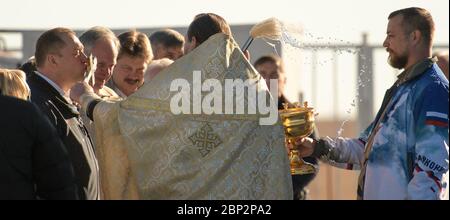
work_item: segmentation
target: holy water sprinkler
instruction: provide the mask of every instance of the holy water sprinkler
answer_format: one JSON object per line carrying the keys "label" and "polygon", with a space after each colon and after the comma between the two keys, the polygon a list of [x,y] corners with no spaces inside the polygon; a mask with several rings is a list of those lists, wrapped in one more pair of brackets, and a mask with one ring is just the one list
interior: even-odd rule
{"label": "holy water sprinkler", "polygon": [[95,74],[94,74],[96,70],[97,66],[97,58],[95,57],[91,54],[88,58],[87,68],[86,70],[85,77],[84,81],[89,84],[93,86],[95,83]]}
{"label": "holy water sprinkler", "polygon": [[266,38],[272,40],[280,40],[282,35],[282,24],[278,19],[274,18],[270,18],[254,25],[249,32],[249,37],[242,47],[242,51],[243,51],[247,50],[252,42],[255,38]]}

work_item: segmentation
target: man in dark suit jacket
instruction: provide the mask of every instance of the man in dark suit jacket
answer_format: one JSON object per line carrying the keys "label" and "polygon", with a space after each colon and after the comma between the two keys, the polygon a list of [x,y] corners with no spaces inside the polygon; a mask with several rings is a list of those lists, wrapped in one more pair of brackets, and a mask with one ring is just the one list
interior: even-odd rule
{"label": "man in dark suit jacket", "polygon": [[93,200],[99,199],[100,195],[98,167],[97,160],[95,156],[90,137],[80,118],[79,113],[75,105],[73,105],[68,95],[71,87],[84,79],[84,74],[87,69],[87,58],[83,52],[83,46],[73,31],[65,28],[56,28],[43,33],[37,41],[35,55],[37,71],[30,74],[27,81],[31,90],[31,101],[37,105],[47,116],[56,129],[62,141],[67,149],[74,168],[76,181],[79,191],[79,198]]}
{"label": "man in dark suit jacket", "polygon": [[[260,58],[256,61],[254,65],[256,69],[266,81],[268,87],[270,90],[269,79],[277,79],[278,85],[278,109],[282,109],[284,108],[283,104],[286,104],[291,107],[293,106],[285,97],[283,93],[286,81],[286,77],[284,71],[284,66],[282,61],[280,57],[272,55],[264,56]],[[307,193],[305,187],[313,180],[317,173],[298,175],[292,175],[294,198],[296,200],[302,200],[306,199]],[[318,167],[318,160],[313,157],[304,157],[304,161]],[[316,129],[310,136],[312,138],[318,137]]]}
{"label": "man in dark suit jacket", "polygon": [[11,97],[0,95],[0,187],[0,200],[13,199],[78,199],[77,189],[76,188],[73,169],[66,150],[64,146],[57,135],[55,130],[48,120],[36,106],[31,103]]}

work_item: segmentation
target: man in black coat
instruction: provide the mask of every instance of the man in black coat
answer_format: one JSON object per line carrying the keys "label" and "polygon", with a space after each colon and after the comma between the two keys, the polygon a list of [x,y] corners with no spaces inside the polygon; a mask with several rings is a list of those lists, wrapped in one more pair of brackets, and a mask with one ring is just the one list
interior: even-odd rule
{"label": "man in black coat", "polygon": [[31,103],[11,97],[0,95],[0,195],[0,200],[21,199],[78,199],[77,189],[76,188],[73,169],[66,150],[64,146],[57,135],[55,130],[48,120],[36,106]]}
{"label": "man in black coat", "polygon": [[100,195],[98,166],[90,138],[85,127],[82,122],[76,107],[71,101],[69,97],[69,92],[71,87],[84,79],[84,75],[87,69],[87,58],[83,52],[83,46],[72,30],[64,28],[55,28],[42,34],[38,40],[36,46],[35,59],[37,71],[29,74],[27,81],[31,90],[31,101],[37,105],[50,120],[50,121],[56,129],[60,138],[66,147],[73,165],[75,173],[75,177],[80,199],[96,200],[99,199]]}
{"label": "man in black coat", "polygon": [[[284,71],[284,66],[282,61],[280,57],[272,55],[260,57],[257,61],[256,60],[254,65],[256,69],[266,81],[268,87],[270,90],[270,85],[269,83],[270,79],[277,79],[278,85],[278,109],[282,109],[284,108],[283,104],[287,104],[288,106],[293,107],[293,106],[286,98],[283,93],[286,82],[286,77]],[[296,200],[302,200],[306,199],[307,192],[305,187],[313,180],[317,173],[317,172],[310,174],[296,175],[292,175],[293,187],[294,194],[293,197]],[[306,157],[302,159],[318,168],[318,160],[313,157]],[[317,137],[317,129],[309,136],[313,138]]]}

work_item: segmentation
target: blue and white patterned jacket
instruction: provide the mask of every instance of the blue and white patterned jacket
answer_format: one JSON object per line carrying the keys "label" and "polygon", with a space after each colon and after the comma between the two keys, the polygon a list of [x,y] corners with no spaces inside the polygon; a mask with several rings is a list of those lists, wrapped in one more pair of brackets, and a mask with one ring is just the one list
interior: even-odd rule
{"label": "blue and white patterned jacket", "polygon": [[[427,59],[415,65],[410,69],[401,74],[396,88],[393,87],[393,94],[391,100],[386,106],[386,112],[379,124],[378,129],[374,129],[376,120],[362,133],[359,139],[337,138],[333,139],[327,138],[324,142],[329,150],[322,158],[339,167],[344,167],[348,169],[358,169],[364,162],[364,152],[370,135],[374,131],[372,147],[368,157],[363,192],[363,199],[440,199],[444,198],[448,184],[449,156],[449,135],[448,122],[449,100],[449,85],[448,81],[433,59]],[[379,112],[377,116],[377,120],[383,113]]]}

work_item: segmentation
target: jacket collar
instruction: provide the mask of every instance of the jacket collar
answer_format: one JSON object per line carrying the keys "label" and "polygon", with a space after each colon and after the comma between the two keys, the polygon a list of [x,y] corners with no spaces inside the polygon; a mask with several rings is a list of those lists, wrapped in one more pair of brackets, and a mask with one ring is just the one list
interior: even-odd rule
{"label": "jacket collar", "polygon": [[421,61],[420,61],[409,68],[404,70],[402,73],[397,76],[397,80],[396,85],[398,86],[411,80],[421,75],[435,63],[437,62],[437,57],[432,57],[434,58],[427,58]]}
{"label": "jacket collar", "polygon": [[[78,117],[79,113],[75,105],[72,104],[67,101],[65,97],[63,97],[59,91],[58,91],[43,78],[35,73],[33,71],[28,77],[28,81],[29,81],[34,84],[37,88],[45,93],[50,97],[49,99],[58,109],[63,114],[72,117]],[[32,93],[31,99],[33,98],[33,94]]]}

